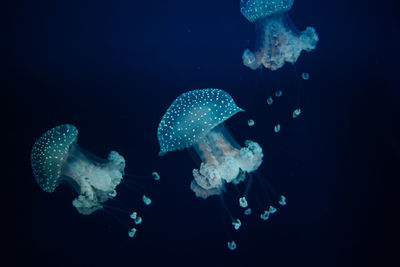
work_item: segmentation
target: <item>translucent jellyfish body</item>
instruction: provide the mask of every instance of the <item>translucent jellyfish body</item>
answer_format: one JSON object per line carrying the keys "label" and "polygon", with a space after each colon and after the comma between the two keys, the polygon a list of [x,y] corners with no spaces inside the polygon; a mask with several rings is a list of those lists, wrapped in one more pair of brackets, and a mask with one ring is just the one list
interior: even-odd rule
{"label": "translucent jellyfish body", "polygon": [[282,67],[286,62],[295,63],[303,50],[308,52],[315,49],[318,39],[318,35],[313,27],[307,27],[305,31],[299,32],[291,21],[286,12],[290,10],[293,4],[293,0],[240,0],[240,8],[241,12],[245,18],[256,25],[256,48],[252,51],[246,48],[242,57],[244,65],[254,70],[262,66],[273,71]]}
{"label": "translucent jellyfish body", "polygon": [[34,144],[31,154],[31,164],[33,172],[37,182],[42,189],[48,193],[52,193],[60,183],[68,183],[76,190],[79,195],[72,203],[75,208],[82,214],[87,215],[104,207],[101,204],[116,196],[116,188],[120,183],[123,178],[125,165],[125,160],[121,155],[114,151],[110,152],[107,160],[99,158],[79,147],[77,143],[78,131],[73,125],[68,124],[64,124],[51,129],[41,136]]}
{"label": "translucent jellyfish body", "polygon": [[245,173],[249,173],[255,171],[261,165],[263,156],[262,149],[257,143],[249,140],[245,141],[245,147],[240,147],[226,129],[223,122],[242,110],[237,106],[232,98],[227,92],[217,89],[204,89],[190,91],[179,96],[168,109],[161,121],[158,128],[158,138],[160,146],[160,155],[173,151],[189,148],[194,148],[201,160],[200,168],[192,170],[194,179],[191,184],[191,188],[197,197],[206,198],[213,195],[218,195],[222,193],[224,189],[225,183],[231,183],[238,184],[246,179]]}

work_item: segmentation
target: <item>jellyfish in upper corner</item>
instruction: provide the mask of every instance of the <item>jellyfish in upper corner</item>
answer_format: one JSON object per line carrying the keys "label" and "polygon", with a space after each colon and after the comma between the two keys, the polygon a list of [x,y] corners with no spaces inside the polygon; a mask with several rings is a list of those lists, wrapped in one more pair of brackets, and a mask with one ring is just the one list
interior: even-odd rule
{"label": "jellyfish in upper corner", "polygon": [[39,186],[46,192],[51,193],[62,183],[66,183],[72,186],[78,193],[77,198],[73,200],[72,204],[81,214],[88,215],[98,210],[103,208],[103,203],[117,195],[116,188],[121,182],[123,178],[125,165],[125,160],[117,151],[111,151],[108,156],[108,159],[102,159],[95,156],[80,147],[77,142],[78,134],[76,127],[70,124],[64,124],[51,129],[41,136],[34,144],[31,154],[31,164],[34,176]]}
{"label": "jellyfish in upper corner", "polygon": [[287,13],[291,9],[294,0],[240,0],[240,10],[245,18],[256,25],[256,45],[253,51],[246,49],[242,57],[244,65],[254,70],[262,66],[273,71],[282,67],[286,62],[295,63],[303,50],[308,52],[314,49],[319,39],[314,27],[307,27],[304,31],[300,32],[295,27]]}

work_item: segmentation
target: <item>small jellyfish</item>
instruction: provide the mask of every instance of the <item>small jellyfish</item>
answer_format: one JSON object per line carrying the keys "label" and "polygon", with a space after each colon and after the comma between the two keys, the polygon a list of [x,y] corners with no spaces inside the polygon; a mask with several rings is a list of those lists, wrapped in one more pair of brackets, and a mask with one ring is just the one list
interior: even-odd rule
{"label": "small jellyfish", "polygon": [[258,143],[248,140],[245,143],[245,147],[240,147],[222,123],[237,113],[243,110],[237,106],[231,96],[225,91],[218,89],[203,89],[190,91],[179,96],[171,105],[166,112],[161,121],[158,128],[158,138],[160,146],[160,151],[159,155],[163,155],[171,151],[181,150],[187,148],[193,148],[197,153],[201,160],[200,168],[193,170],[194,179],[191,184],[191,188],[197,197],[206,198],[213,195],[218,195],[222,194],[226,183],[238,184],[246,179],[245,173],[250,173],[258,169],[262,162],[263,155],[262,150]]}
{"label": "small jellyfish", "polygon": [[142,199],[145,205],[150,205],[152,202],[152,200],[148,197],[145,195],[143,195]]}
{"label": "small jellyfish", "polygon": [[267,102],[268,105],[272,105],[274,101],[272,97],[268,97]]}
{"label": "small jellyfish", "polygon": [[131,239],[132,238],[135,236],[137,229],[135,228],[131,228],[128,233],[128,235]]}
{"label": "small jellyfish", "polygon": [[227,243],[228,248],[233,251],[234,250],[237,248],[235,241],[231,241]]}
{"label": "small jellyfish", "polygon": [[252,209],[250,208],[248,208],[244,210],[244,214],[248,216],[249,215],[251,215],[252,211]]}
{"label": "small jellyfish", "polygon": [[282,90],[276,90],[275,92],[275,96],[279,98],[280,97],[282,96]]}
{"label": "small jellyfish", "polygon": [[153,172],[152,175],[153,179],[157,181],[160,180],[160,176],[157,172]]}
{"label": "small jellyfish", "polygon": [[114,151],[110,152],[107,160],[98,158],[80,147],[77,142],[78,138],[78,131],[75,126],[68,124],[64,124],[51,129],[41,136],[35,143],[32,149],[31,156],[31,164],[34,175],[39,186],[45,191],[49,193],[53,193],[57,186],[62,183],[70,184],[80,195],[71,203],[81,214],[88,215],[95,211],[103,208],[103,203],[117,195],[116,188],[121,182],[123,178],[125,165],[125,160],[121,155]]}
{"label": "small jellyfish", "polygon": [[254,51],[245,50],[242,57],[244,65],[254,70],[262,66],[273,71],[282,67],[286,62],[295,63],[303,50],[308,52],[315,49],[318,39],[318,35],[313,27],[307,27],[305,31],[299,32],[295,27],[287,13],[291,8],[294,0],[240,0],[240,10],[242,14],[247,20],[256,25],[257,42]]}
{"label": "small jellyfish", "polygon": [[286,197],[282,195],[281,197],[280,195],[279,203],[281,206],[285,206],[287,204],[286,201]]}
{"label": "small jellyfish", "polygon": [[299,108],[298,108],[294,110],[292,116],[293,118],[297,118],[301,113],[301,109]]}
{"label": "small jellyfish", "polygon": [[240,219],[237,219],[233,221],[232,224],[233,225],[235,230],[239,230],[239,229],[241,226],[242,225]]}
{"label": "small jellyfish", "polygon": [[248,119],[248,125],[251,127],[255,125],[255,124],[254,120],[250,119],[249,121]]}
{"label": "small jellyfish", "polygon": [[308,80],[309,78],[309,74],[305,72],[303,74],[302,72],[302,76],[301,74],[303,80]]}
{"label": "small jellyfish", "polygon": [[264,211],[260,216],[261,219],[265,221],[269,219],[270,212],[265,210]]}
{"label": "small jellyfish", "polygon": [[274,132],[277,133],[279,132],[281,128],[280,124],[278,124],[274,126]]}

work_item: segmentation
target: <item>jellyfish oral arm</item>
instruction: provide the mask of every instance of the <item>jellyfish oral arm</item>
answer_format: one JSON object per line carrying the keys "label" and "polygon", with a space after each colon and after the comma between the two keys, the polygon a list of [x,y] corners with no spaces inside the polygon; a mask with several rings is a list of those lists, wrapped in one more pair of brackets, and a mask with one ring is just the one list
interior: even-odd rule
{"label": "jellyfish oral arm", "polygon": [[246,147],[237,147],[236,143],[228,131],[224,130],[223,125],[213,129],[195,145],[195,149],[202,160],[199,169],[193,169],[194,180],[191,185],[191,188],[198,197],[207,198],[208,196],[221,194],[224,188],[225,183],[232,183],[237,184],[246,179],[245,172],[251,172],[257,169],[261,165],[263,156],[261,147],[256,142],[250,141],[246,141]]}
{"label": "jellyfish oral arm", "polygon": [[242,56],[243,64],[253,70],[260,68],[261,64],[261,60],[262,56],[254,54],[251,50],[247,49],[246,49],[243,54]]}
{"label": "jellyfish oral arm", "polygon": [[108,161],[104,160],[105,163],[98,162],[80,152],[79,147],[75,147],[70,155],[67,159],[62,171],[62,175],[65,181],[72,184],[78,191],[79,195],[73,202],[73,206],[82,214],[90,214],[95,211],[102,208],[101,202],[102,203],[116,196],[116,186],[120,183],[123,178],[125,163],[124,158],[115,151],[109,152]]}
{"label": "jellyfish oral arm", "polygon": [[274,71],[282,67],[286,62],[291,63],[295,63],[303,50],[308,52],[315,49],[318,40],[318,36],[314,28],[308,26],[305,31],[299,32],[293,24],[286,12],[281,12],[255,21],[256,27],[257,42],[255,50],[250,52],[249,48],[245,50],[242,57],[244,65],[254,70],[258,68],[262,65],[266,68]]}

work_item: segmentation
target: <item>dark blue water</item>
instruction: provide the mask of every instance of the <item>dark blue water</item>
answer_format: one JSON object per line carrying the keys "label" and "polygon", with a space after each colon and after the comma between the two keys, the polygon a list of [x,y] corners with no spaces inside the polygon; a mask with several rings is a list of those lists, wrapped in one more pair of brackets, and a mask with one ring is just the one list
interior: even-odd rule
{"label": "dark blue water", "polygon": [[[154,0],[150,1],[12,1],[5,8],[3,39],[1,85],[3,96],[4,169],[3,242],[8,248],[4,251],[14,262],[13,266],[385,266],[396,265],[394,246],[397,242],[392,215],[398,210],[396,194],[400,153],[398,64],[399,30],[397,1],[296,1],[289,15],[300,31],[307,26],[315,26],[320,38],[316,50],[301,55],[295,66],[289,65],[278,71],[253,71],[243,66],[241,58],[244,49],[253,47],[255,40],[255,28],[239,12],[239,1]],[[278,192],[287,195],[288,204],[266,223],[252,216],[234,236],[239,248],[233,253],[226,248],[227,238],[218,197],[204,200],[195,197],[189,186],[192,179],[192,169],[198,167],[186,150],[158,157],[157,126],[163,114],[175,98],[185,91],[208,87],[225,89],[245,111],[228,120],[227,125],[236,141],[242,145],[247,138],[257,141],[264,149],[264,161],[259,170]],[[111,150],[116,150],[126,157],[128,174],[148,175],[156,169],[162,177],[159,182],[148,181],[143,183],[154,202],[146,209],[136,193],[120,186],[119,195],[129,206],[143,209],[144,221],[133,240],[127,237],[127,229],[111,216],[101,211],[88,216],[79,215],[70,203],[76,195],[67,187],[59,187],[53,195],[41,191],[33,177],[29,160],[32,145],[39,136],[52,127],[65,123],[73,124],[79,129],[79,145],[103,158]],[[283,90],[283,96],[270,107],[265,101],[277,89]],[[298,105],[303,111],[296,121],[290,115]],[[272,131],[277,122],[283,128],[278,135]],[[307,82],[300,78],[302,72],[309,72],[310,78]],[[255,120],[255,127],[247,127],[247,119]]]}

